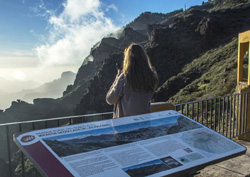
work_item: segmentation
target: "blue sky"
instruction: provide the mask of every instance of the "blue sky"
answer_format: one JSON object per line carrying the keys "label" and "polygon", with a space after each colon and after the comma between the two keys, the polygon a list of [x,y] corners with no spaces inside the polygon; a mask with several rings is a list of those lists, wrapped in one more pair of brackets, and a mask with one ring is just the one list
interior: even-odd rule
{"label": "blue sky", "polygon": [[[130,22],[137,17],[143,12],[147,11],[154,12],[166,13],[186,7],[187,8],[194,5],[202,5],[202,0],[106,0],[0,0],[0,77],[7,79],[32,80],[40,76],[42,81],[52,80],[59,76],[63,70],[72,70],[76,72],[82,63],[84,58],[88,55],[92,46],[104,36],[113,32]],[[36,71],[40,68],[39,72]]]}

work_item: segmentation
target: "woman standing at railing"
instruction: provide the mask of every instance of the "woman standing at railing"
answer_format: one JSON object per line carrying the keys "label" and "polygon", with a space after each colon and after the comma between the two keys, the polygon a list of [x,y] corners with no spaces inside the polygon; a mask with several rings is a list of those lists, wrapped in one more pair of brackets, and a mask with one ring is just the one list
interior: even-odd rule
{"label": "woman standing at railing", "polygon": [[150,112],[150,100],[152,99],[154,91],[158,83],[158,78],[157,74],[155,70],[152,66],[149,58],[144,49],[139,45],[135,44],[131,44],[128,48],[126,48],[124,52],[124,56],[123,67],[118,65],[118,72],[116,78],[106,96],[106,100],[108,104],[114,104],[114,109],[113,118],[123,117],[128,116],[142,114]]}

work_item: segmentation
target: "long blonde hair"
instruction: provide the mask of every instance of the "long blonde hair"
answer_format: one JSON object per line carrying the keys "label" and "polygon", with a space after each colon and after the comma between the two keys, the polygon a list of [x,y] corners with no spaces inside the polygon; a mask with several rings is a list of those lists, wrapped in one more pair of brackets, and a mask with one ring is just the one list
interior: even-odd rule
{"label": "long blonde hair", "polygon": [[144,49],[139,45],[132,43],[129,47],[125,49],[124,54],[123,69],[123,73],[125,77],[126,83],[131,90],[136,91],[145,91],[145,92],[149,91],[153,91],[155,90],[158,83],[158,78],[157,74],[155,70],[152,66],[149,58]]}

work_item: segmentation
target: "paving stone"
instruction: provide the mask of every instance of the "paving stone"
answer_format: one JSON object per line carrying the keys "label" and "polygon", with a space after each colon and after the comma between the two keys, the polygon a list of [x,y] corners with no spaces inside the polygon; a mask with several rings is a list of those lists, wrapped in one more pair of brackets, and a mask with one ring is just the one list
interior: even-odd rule
{"label": "paving stone", "polygon": [[250,174],[250,142],[239,140],[236,141],[241,144],[247,148],[247,152],[244,154],[228,160],[218,163],[209,166],[196,173],[199,173],[193,176],[195,177],[240,177],[244,177]]}

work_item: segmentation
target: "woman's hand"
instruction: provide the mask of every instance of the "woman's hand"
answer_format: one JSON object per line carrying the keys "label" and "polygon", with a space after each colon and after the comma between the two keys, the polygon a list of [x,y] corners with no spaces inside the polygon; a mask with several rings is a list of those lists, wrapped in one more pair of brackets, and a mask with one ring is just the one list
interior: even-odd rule
{"label": "woman's hand", "polygon": [[123,67],[122,64],[118,63],[116,63],[117,71],[117,75],[119,76],[122,72]]}

